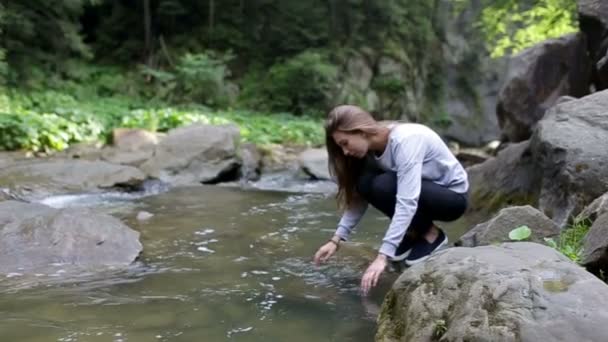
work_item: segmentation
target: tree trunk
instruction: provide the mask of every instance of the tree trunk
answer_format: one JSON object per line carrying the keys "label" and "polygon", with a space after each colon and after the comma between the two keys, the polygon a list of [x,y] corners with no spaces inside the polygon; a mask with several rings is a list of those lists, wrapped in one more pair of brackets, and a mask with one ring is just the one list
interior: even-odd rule
{"label": "tree trunk", "polygon": [[150,67],[152,55],[152,42],[151,21],[150,4],[150,0],[143,0],[144,19],[145,45],[145,54],[146,62]]}

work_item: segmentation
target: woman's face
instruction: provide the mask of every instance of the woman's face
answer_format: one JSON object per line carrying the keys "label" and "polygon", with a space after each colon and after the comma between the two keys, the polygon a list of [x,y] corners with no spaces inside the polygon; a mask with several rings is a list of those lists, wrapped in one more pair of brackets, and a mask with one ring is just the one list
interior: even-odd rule
{"label": "woman's face", "polygon": [[365,157],[369,149],[369,142],[367,138],[361,133],[351,133],[339,131],[335,131],[332,136],[337,145],[341,148],[345,156],[350,156],[361,159]]}

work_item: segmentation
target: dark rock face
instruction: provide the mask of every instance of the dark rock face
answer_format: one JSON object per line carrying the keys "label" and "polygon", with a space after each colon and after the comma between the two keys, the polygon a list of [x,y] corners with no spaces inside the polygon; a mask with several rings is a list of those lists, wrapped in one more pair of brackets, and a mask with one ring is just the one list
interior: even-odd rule
{"label": "dark rock face", "polygon": [[504,85],[500,92],[496,109],[497,118],[504,137],[509,141],[517,142],[529,139],[536,124],[543,116],[547,110],[555,104],[560,96],[568,95],[578,97],[586,95],[589,91],[589,86],[591,71],[591,63],[587,55],[585,35],[579,34],[571,34],[560,38],[545,41],[530,48],[513,57],[510,64],[510,68]]}

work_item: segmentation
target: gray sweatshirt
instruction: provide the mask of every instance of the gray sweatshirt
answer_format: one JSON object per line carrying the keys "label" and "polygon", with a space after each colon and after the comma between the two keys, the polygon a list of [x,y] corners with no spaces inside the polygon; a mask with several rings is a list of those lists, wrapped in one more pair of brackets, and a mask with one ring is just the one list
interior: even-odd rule
{"label": "gray sweatshirt", "polygon": [[[396,204],[394,215],[382,242],[379,252],[393,258],[397,248],[404,236],[417,209],[422,180],[429,180],[446,187],[457,193],[466,193],[469,188],[466,171],[437,134],[432,130],[424,125],[409,123],[400,123],[389,126],[391,130],[385,150],[381,156],[370,157],[381,170],[396,172],[398,181],[397,187]],[[368,206],[367,202],[362,200],[356,205],[352,206],[345,211],[338,225],[336,233],[339,237],[346,240],[365,212]]]}

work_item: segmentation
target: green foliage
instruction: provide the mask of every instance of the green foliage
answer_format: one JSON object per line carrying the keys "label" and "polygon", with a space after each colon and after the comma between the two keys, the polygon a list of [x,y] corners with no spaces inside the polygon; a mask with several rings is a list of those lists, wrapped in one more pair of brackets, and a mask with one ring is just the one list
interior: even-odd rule
{"label": "green foliage", "polygon": [[321,114],[328,107],[331,96],[332,90],[336,85],[337,67],[331,63],[326,55],[318,52],[307,51],[272,66],[264,75],[261,71],[256,71],[250,74],[243,83],[243,90],[242,101],[256,109],[283,112],[290,112],[298,114]]}
{"label": "green foliage", "polygon": [[234,56],[227,54],[221,55],[208,50],[208,52],[192,54],[187,53],[181,57],[175,67],[167,70],[159,70],[143,66],[141,67],[141,71],[145,76],[154,80],[156,87],[156,91],[162,99],[184,101],[189,102],[193,101],[211,105],[225,104],[227,102],[226,87],[225,81],[230,74],[227,64]]}
{"label": "green foliage", "polygon": [[529,227],[525,225],[523,225],[510,231],[508,235],[510,240],[516,241],[520,241],[528,239],[531,235],[531,231]]}
{"label": "green foliage", "polygon": [[576,0],[533,0],[531,6],[522,5],[520,1],[514,0],[502,0],[493,2],[483,10],[480,22],[486,36],[487,41],[491,47],[491,57],[498,57],[519,52],[528,47],[547,39],[578,31],[576,20]]}
{"label": "green foliage", "polygon": [[194,108],[178,108],[160,104],[155,107],[144,107],[141,103],[124,98],[91,98],[82,102],[68,94],[53,91],[24,93],[3,91],[0,97],[0,149],[8,150],[23,149],[38,151],[63,150],[73,143],[87,141],[107,141],[114,127],[131,127],[165,132],[171,129],[197,122],[208,124],[222,124],[233,123],[240,127],[243,140],[260,144],[276,143],[280,144],[317,145],[323,144],[324,134],[320,120],[283,114],[271,114],[241,111],[212,111],[199,105]]}
{"label": "green foliage", "polygon": [[575,220],[572,224],[562,231],[556,241],[551,238],[545,238],[545,242],[551,247],[557,250],[575,262],[580,263],[583,250],[584,239],[589,230],[591,225],[588,220]]}

